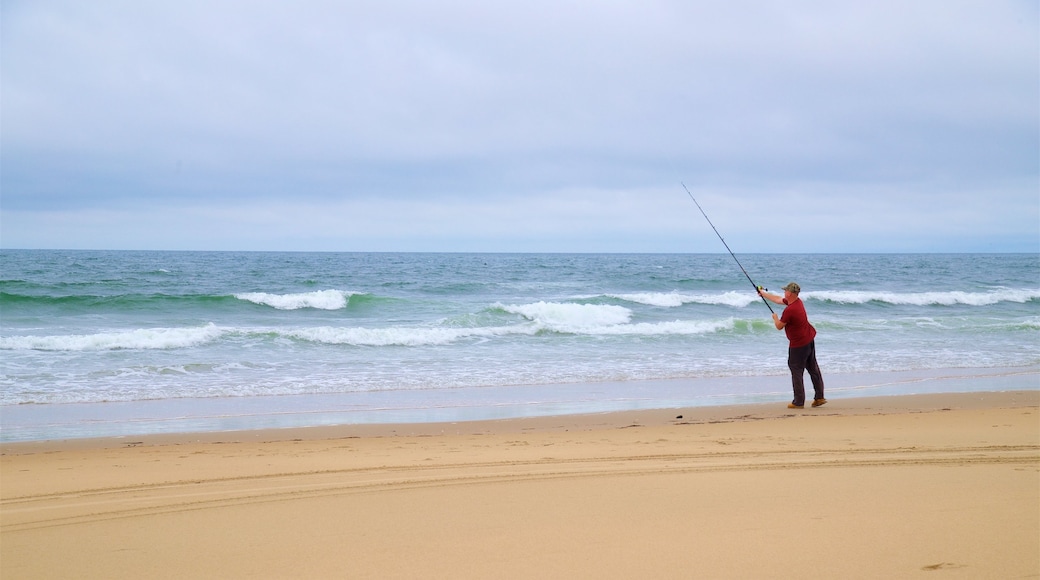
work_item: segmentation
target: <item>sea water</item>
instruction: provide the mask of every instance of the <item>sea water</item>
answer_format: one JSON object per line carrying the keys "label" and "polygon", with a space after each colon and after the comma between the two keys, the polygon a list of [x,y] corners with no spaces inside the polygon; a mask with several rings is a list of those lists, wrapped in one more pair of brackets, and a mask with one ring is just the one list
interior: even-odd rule
{"label": "sea water", "polygon": [[[449,421],[628,409],[790,400],[785,335],[774,328],[769,311],[729,254],[520,254],[170,252],[3,250],[0,254],[0,437],[11,440],[389,421]],[[1040,389],[1040,256],[1033,254],[749,254],[738,258],[757,283],[778,294],[788,281],[797,281],[817,335],[818,356],[830,397],[999,387]]]}

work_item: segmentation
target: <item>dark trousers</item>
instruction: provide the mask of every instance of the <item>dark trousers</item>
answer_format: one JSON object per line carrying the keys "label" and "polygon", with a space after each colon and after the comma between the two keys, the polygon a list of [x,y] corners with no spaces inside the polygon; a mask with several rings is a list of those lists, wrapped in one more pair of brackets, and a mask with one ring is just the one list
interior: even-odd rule
{"label": "dark trousers", "polygon": [[824,399],[824,382],[816,359],[815,342],[813,341],[807,345],[796,348],[789,348],[788,364],[792,374],[792,380],[794,395],[793,404],[798,405],[804,405],[805,399],[805,391],[803,379],[803,374],[807,369],[814,389],[814,399]]}

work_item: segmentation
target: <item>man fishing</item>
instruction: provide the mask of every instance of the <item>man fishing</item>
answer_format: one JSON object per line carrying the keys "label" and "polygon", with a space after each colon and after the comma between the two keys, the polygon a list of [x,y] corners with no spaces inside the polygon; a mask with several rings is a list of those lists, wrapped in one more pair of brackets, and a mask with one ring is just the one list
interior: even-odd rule
{"label": "man fishing", "polygon": [[772,313],[773,321],[778,330],[783,329],[790,343],[789,347],[788,364],[792,374],[794,398],[787,408],[798,409],[804,408],[805,394],[803,375],[807,369],[814,389],[814,399],[811,406],[815,408],[826,403],[823,378],[817,362],[814,341],[816,330],[809,322],[804,304],[799,298],[800,286],[796,283],[792,282],[783,288],[785,297],[776,296],[759,287],[758,292],[761,297],[777,304],[786,305],[782,316]]}
{"label": "man fishing", "polygon": [[[688,188],[681,184],[742,271],[750,284],[755,288],[765,304],[770,310],[777,329],[784,329],[790,342],[788,363],[791,371],[794,394],[794,400],[787,407],[794,409],[804,409],[805,396],[803,378],[804,371],[808,370],[814,387],[815,395],[812,407],[817,407],[825,404],[823,379],[816,359],[814,339],[817,331],[808,321],[804,305],[799,298],[800,288],[798,284],[793,282],[784,287],[784,298],[769,293],[762,288],[756,285]],[[786,306],[782,316],[778,316],[769,305],[769,301]]]}

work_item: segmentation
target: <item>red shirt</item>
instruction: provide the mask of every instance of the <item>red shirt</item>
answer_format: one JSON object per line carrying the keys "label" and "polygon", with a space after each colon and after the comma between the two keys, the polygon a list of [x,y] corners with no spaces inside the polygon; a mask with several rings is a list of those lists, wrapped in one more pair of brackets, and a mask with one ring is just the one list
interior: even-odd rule
{"label": "red shirt", "polygon": [[787,337],[790,342],[790,348],[796,348],[805,346],[812,342],[816,335],[816,329],[809,323],[804,304],[799,298],[795,298],[793,302],[789,303],[784,299],[785,308],[780,319],[785,325],[784,329]]}

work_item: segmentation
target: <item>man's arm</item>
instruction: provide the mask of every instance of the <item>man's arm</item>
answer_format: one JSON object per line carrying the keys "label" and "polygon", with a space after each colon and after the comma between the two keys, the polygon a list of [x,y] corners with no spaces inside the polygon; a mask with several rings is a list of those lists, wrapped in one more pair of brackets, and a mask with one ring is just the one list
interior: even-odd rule
{"label": "man's arm", "polygon": [[762,297],[776,304],[783,305],[783,297],[776,295],[770,293],[762,289],[759,289],[758,293]]}
{"label": "man's arm", "polygon": [[[784,304],[782,297],[769,293],[761,289],[758,290],[759,295],[768,300],[780,305]],[[780,316],[774,312],[772,315],[775,327],[779,330],[781,330],[786,326],[785,322],[781,321]]]}

